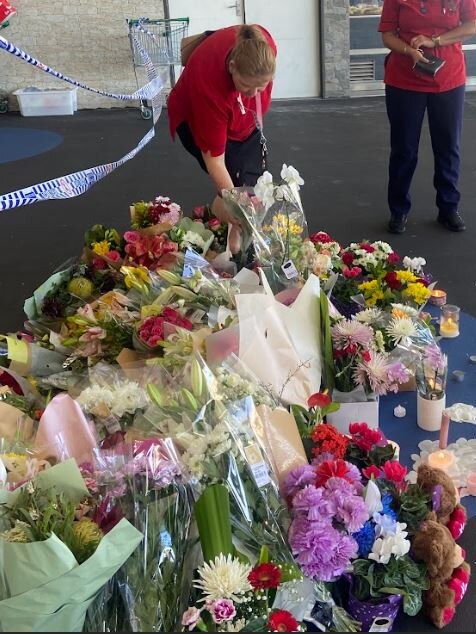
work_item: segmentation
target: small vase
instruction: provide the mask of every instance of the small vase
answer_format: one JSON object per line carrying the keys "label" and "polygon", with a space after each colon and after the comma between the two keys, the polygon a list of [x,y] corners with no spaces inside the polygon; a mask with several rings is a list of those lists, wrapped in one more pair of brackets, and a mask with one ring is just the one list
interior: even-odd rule
{"label": "small vase", "polygon": [[352,587],[349,591],[348,606],[348,611],[351,616],[361,623],[361,631],[365,632],[369,632],[378,619],[382,621],[381,626],[385,625],[385,629],[375,630],[376,631],[391,631],[395,619],[402,603],[402,595],[390,595],[382,600],[362,601],[356,598],[352,593]]}
{"label": "small vase", "polygon": [[446,397],[445,393],[441,398],[432,400],[423,398],[417,390],[417,423],[420,428],[426,431],[435,432],[440,430],[442,414],[446,406]]}

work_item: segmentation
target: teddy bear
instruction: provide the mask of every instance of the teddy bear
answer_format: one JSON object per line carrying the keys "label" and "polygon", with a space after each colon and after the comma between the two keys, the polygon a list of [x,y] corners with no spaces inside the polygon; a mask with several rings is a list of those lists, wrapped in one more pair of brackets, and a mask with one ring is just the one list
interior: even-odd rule
{"label": "teddy bear", "polygon": [[449,624],[455,613],[456,606],[462,599],[467,589],[470,575],[470,566],[464,561],[465,552],[455,541],[449,529],[439,521],[435,512],[431,512],[420,526],[412,541],[411,553],[414,560],[426,563],[429,582],[429,588],[423,592],[423,607],[424,611],[436,627],[441,628]]}
{"label": "teddy bear", "polygon": [[454,539],[458,539],[462,534],[466,524],[467,518],[466,510],[459,502],[459,495],[455,486],[450,476],[442,470],[431,467],[425,463],[419,466],[417,474],[417,483],[423,491],[431,494],[431,499],[432,509],[436,514],[438,521],[445,525],[449,530]]}

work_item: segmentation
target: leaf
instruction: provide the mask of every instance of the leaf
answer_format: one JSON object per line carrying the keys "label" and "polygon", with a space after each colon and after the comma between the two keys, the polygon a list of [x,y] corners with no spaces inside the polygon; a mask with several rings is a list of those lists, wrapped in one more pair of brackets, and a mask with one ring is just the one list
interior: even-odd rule
{"label": "leaf", "polygon": [[303,576],[298,566],[290,563],[284,563],[279,565],[281,572],[281,583],[297,580],[302,580]]}
{"label": "leaf", "polygon": [[218,484],[207,487],[195,504],[194,511],[199,533],[203,556],[205,562],[211,561],[221,554],[226,556],[234,553],[232,538],[230,519],[230,507],[229,494],[227,489],[224,485]]}
{"label": "leaf", "polygon": [[321,322],[321,333],[322,349],[324,365],[324,384],[331,392],[335,384],[334,377],[335,369],[333,357],[330,325],[330,321],[328,305],[328,300],[326,294],[321,290],[319,298]]}
{"label": "leaf", "polygon": [[266,628],[267,621],[263,616],[258,618],[254,618],[250,620],[250,621],[246,623],[246,630],[242,630],[248,632],[253,632],[268,631],[267,626]]}

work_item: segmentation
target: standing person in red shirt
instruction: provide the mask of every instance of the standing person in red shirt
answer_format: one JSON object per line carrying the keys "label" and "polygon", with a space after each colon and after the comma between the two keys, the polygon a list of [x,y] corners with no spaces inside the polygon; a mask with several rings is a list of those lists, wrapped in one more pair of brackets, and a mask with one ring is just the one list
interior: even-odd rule
{"label": "standing person in red shirt", "polygon": [[[385,65],[386,103],[391,135],[390,141],[391,149],[389,167],[388,200],[391,216],[388,226],[390,233],[403,233],[411,207],[410,186],[417,163],[419,142],[424,115],[427,110],[434,161],[434,184],[436,191],[437,221],[450,231],[465,231],[465,224],[459,212],[460,193],[458,187],[460,164],[460,143],[466,76],[465,61],[461,41],[476,33],[476,0],[384,0],[379,28],[384,45],[391,50]],[[415,66],[419,61],[425,63],[428,55],[434,55],[445,62],[433,77],[419,71]]]}
{"label": "standing person in red shirt", "polygon": [[276,45],[270,34],[260,25],[244,25],[224,28],[210,33],[191,54],[177,83],[171,92],[167,104],[170,130],[173,138],[177,134],[186,150],[196,158],[203,170],[209,174],[217,194],[212,205],[212,210],[221,220],[230,221],[220,195],[221,190],[243,185],[253,185],[266,168],[266,154],[265,141],[262,131],[262,115],[269,109],[276,62]]}

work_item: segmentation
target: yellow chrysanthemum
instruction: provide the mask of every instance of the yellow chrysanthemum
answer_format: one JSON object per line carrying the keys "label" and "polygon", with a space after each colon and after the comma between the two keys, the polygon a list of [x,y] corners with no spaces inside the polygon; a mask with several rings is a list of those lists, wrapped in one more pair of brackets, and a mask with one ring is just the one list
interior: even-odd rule
{"label": "yellow chrysanthemum", "polygon": [[374,293],[379,290],[379,281],[376,279],[374,279],[369,281],[363,282],[358,285],[358,289],[361,291],[370,295]]}
{"label": "yellow chrysanthemum", "polygon": [[93,252],[97,254],[102,256],[107,255],[110,250],[110,243],[107,241],[103,240],[103,241],[93,243],[92,248]]}
{"label": "yellow chrysanthemum", "polygon": [[402,295],[411,299],[418,305],[423,304],[428,298],[431,294],[427,287],[420,283],[416,283],[412,284],[409,284],[407,288],[403,290]]}
{"label": "yellow chrysanthemum", "polygon": [[300,235],[303,231],[303,227],[296,222],[288,216],[284,214],[276,214],[273,218],[272,225],[266,225],[263,229],[269,232],[274,230],[281,237],[288,235]]}
{"label": "yellow chrysanthemum", "polygon": [[382,290],[380,289],[376,289],[369,297],[365,297],[365,302],[367,306],[373,306],[379,301],[384,299],[384,294]]}
{"label": "yellow chrysanthemum", "polygon": [[415,282],[418,278],[415,275],[415,274],[410,271],[406,270],[400,270],[396,272],[397,279],[401,282],[404,283],[411,283]]}
{"label": "yellow chrysanthemum", "polygon": [[103,531],[100,528],[95,522],[88,518],[83,517],[78,521],[73,523],[73,527],[72,528],[74,537],[73,552],[79,563],[81,563],[90,557],[95,551],[104,535]]}

